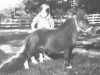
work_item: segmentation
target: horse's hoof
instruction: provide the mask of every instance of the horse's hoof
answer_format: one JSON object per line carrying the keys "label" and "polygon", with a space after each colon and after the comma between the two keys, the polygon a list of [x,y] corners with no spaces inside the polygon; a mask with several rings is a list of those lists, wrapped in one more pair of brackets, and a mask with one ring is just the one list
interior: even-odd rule
{"label": "horse's hoof", "polygon": [[28,70],[30,68],[26,68],[25,66],[25,70]]}
{"label": "horse's hoof", "polygon": [[29,69],[28,62],[29,61],[25,61],[24,65],[25,69]]}
{"label": "horse's hoof", "polygon": [[68,69],[72,69],[72,66],[70,65],[65,67]]}
{"label": "horse's hoof", "polygon": [[34,57],[35,56],[31,57],[31,60],[34,65],[37,64],[38,64],[38,63]]}
{"label": "horse's hoof", "polygon": [[44,60],[51,60],[51,58],[45,54],[44,55]]}
{"label": "horse's hoof", "polygon": [[72,65],[68,63],[65,63],[66,68],[68,69],[72,69]]}
{"label": "horse's hoof", "polygon": [[39,55],[39,61],[41,64],[44,60],[43,55],[41,52]]}

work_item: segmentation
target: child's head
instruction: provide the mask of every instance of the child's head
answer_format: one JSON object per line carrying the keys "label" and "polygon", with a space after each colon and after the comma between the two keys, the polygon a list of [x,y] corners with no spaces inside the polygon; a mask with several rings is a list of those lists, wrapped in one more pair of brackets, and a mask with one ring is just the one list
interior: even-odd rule
{"label": "child's head", "polygon": [[40,6],[39,10],[39,14],[43,17],[49,16],[47,15],[50,14],[50,9],[49,5],[45,4],[44,4]]}

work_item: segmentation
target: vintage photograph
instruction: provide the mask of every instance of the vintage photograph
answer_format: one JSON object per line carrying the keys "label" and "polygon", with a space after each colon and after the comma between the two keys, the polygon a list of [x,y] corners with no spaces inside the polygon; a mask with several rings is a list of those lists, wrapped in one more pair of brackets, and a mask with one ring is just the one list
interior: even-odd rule
{"label": "vintage photograph", "polygon": [[100,0],[0,0],[0,75],[100,75]]}

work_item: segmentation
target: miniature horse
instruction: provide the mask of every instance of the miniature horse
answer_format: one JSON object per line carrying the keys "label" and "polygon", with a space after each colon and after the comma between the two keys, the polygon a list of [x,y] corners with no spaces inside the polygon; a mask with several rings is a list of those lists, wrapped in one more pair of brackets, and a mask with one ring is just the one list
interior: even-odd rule
{"label": "miniature horse", "polygon": [[80,19],[79,19],[76,17],[77,18],[73,17],[69,19],[68,20],[56,29],[52,30],[44,29],[40,29],[30,34],[26,40],[26,45],[24,51],[20,54],[23,55],[26,59],[26,60],[30,61],[30,58],[33,56],[39,55],[40,51],[42,51],[46,53],[58,53],[63,51],[64,53],[65,65],[69,65],[70,63],[70,57],[72,53],[73,48],[78,37],[78,33],[77,29],[78,23],[82,20]]}

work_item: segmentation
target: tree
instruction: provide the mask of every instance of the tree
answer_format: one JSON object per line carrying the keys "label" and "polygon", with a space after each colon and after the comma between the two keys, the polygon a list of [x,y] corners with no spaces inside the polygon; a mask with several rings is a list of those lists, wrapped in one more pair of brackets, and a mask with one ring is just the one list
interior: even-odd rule
{"label": "tree", "polygon": [[51,9],[51,13],[52,15],[59,14],[60,10],[62,10],[62,12],[65,12],[70,9],[74,9],[78,8],[82,9],[86,11],[86,13],[93,13],[100,12],[99,6],[100,0],[23,0],[23,4],[25,5],[25,9],[24,10],[28,13],[32,12],[31,13],[33,12],[36,13],[38,9],[41,5],[45,3],[48,4],[49,4],[49,5]]}
{"label": "tree", "polygon": [[100,8],[99,10],[100,6],[100,0],[81,0],[79,3],[78,8],[84,9],[87,13],[94,13],[99,12],[100,14]]}
{"label": "tree", "polygon": [[2,13],[0,13],[0,22],[6,18],[4,14]]}
{"label": "tree", "polygon": [[35,12],[36,13],[38,9],[41,5],[45,3],[49,5],[51,10],[51,14],[53,11],[59,10],[63,10],[62,9],[65,11],[69,9],[70,7],[69,2],[68,4],[68,0],[24,0],[23,3],[25,6],[25,10],[27,13],[31,12]]}

